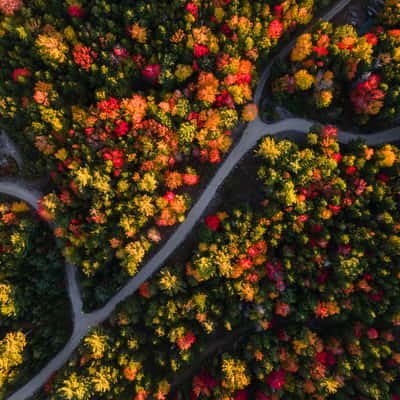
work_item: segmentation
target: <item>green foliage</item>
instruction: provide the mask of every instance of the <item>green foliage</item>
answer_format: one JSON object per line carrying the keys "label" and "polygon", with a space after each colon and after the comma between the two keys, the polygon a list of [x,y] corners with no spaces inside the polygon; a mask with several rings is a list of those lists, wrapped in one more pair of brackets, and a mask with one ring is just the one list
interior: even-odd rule
{"label": "green foliage", "polygon": [[0,393],[6,393],[23,382],[42,366],[57,351],[67,338],[69,333],[69,306],[65,291],[63,261],[55,249],[52,234],[29,210],[29,206],[23,202],[14,202],[1,199],[0,204],[0,332],[1,346],[0,355],[4,358],[0,362],[1,377],[0,382]]}

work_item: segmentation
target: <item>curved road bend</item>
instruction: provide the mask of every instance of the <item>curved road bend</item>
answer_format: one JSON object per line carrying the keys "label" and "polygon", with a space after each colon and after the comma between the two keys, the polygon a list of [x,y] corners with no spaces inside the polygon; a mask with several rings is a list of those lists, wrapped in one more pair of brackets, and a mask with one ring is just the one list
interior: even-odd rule
{"label": "curved road bend", "polygon": [[[38,207],[38,202],[41,197],[43,197],[43,194],[22,181],[12,182],[5,180],[0,180],[0,194],[4,194],[23,200],[28,203],[31,207],[37,211]],[[81,317],[82,301],[76,277],[75,268],[71,263],[65,263],[68,293],[72,307],[74,324],[75,324],[76,320]],[[49,222],[49,227],[53,230],[55,225]]]}

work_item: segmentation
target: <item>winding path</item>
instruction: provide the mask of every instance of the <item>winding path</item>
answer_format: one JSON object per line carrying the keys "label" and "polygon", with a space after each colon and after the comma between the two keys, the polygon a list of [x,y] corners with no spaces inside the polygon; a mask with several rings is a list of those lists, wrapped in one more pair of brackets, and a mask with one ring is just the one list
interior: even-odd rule
{"label": "winding path", "polygon": [[[70,339],[61,351],[33,378],[26,384],[10,396],[7,400],[23,400],[32,396],[47,380],[52,373],[63,366],[84,337],[92,327],[104,321],[113,311],[117,305],[131,295],[160,268],[177,247],[182,243],[201,217],[220,186],[245,154],[254,147],[261,138],[266,135],[280,135],[306,133],[315,122],[298,118],[290,118],[271,124],[267,124],[258,118],[248,124],[242,135],[240,140],[231,151],[188,214],[185,221],[179,226],[161,249],[144,265],[140,271],[101,308],[93,312],[86,314],[82,312],[82,300],[77,281],[74,266],[66,262],[66,272],[69,297],[72,305],[74,330]],[[38,201],[42,194],[31,188],[22,181],[16,182],[0,181],[0,192],[27,201],[33,208],[38,209]],[[358,138],[365,140],[369,145],[376,145],[400,140],[400,128],[395,128],[369,135],[359,135],[339,130],[339,141],[345,143]],[[254,101],[259,104],[264,86],[269,76],[272,64],[279,58],[285,57],[289,52],[295,41],[292,41],[282,49],[279,55],[273,58],[267,66],[260,80],[254,96]],[[326,20],[330,19],[348,5],[351,0],[341,0],[321,18]]]}

